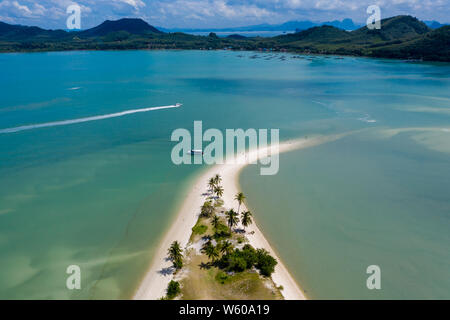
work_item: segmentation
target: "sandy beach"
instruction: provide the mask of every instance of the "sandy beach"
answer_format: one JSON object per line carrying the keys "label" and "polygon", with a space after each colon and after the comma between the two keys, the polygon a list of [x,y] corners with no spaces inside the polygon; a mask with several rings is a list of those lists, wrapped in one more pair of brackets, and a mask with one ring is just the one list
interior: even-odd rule
{"label": "sandy beach", "polygon": [[[183,248],[187,246],[191,233],[191,229],[197,222],[200,212],[200,207],[206,201],[207,184],[209,179],[216,174],[221,175],[222,179],[224,207],[237,209],[238,204],[234,197],[236,193],[240,190],[238,181],[239,173],[247,164],[243,159],[257,159],[264,158],[271,148],[270,147],[260,148],[237,156],[234,164],[221,164],[210,167],[195,180],[173,223],[160,244],[148,271],[135,294],[134,299],[141,300],[153,300],[163,297],[168,284],[173,276],[164,271],[170,270],[172,263],[167,260],[167,250],[173,241],[179,241]],[[278,262],[272,277],[276,285],[283,287],[282,294],[286,300],[303,300],[307,298],[260,230],[257,225],[258,213],[254,212],[254,223],[248,228],[246,236],[253,247],[266,249]],[[313,146],[338,139],[343,135],[337,136],[325,136],[306,139],[300,139],[283,142],[278,145],[278,152],[281,153]],[[245,205],[241,205],[241,211],[246,209]]]}

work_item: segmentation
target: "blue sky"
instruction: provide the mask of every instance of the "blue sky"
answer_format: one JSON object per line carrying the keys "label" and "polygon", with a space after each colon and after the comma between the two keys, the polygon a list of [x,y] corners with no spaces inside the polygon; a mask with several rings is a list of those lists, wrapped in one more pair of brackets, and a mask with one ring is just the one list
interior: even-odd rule
{"label": "blue sky", "polygon": [[76,3],[82,7],[82,29],[97,25],[107,19],[113,20],[124,17],[139,17],[144,19],[152,25],[166,27],[219,27],[242,26],[263,23],[280,23],[291,20],[301,20],[324,21],[347,18],[351,18],[358,22],[364,22],[367,18],[366,8],[370,5],[377,4],[381,7],[382,18],[400,14],[409,14],[424,20],[437,20],[441,22],[450,22],[450,0],[297,0],[80,0],[76,1],[66,0],[0,0],[0,21],[17,24],[34,25],[46,28],[65,28],[67,16],[66,9],[70,4]]}

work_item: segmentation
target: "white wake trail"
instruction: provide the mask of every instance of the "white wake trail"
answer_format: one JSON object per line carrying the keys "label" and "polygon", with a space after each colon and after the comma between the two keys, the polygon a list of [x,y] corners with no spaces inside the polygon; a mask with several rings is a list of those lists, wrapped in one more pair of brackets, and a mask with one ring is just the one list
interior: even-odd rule
{"label": "white wake trail", "polygon": [[27,130],[46,127],[61,126],[92,121],[96,121],[110,118],[119,117],[131,114],[159,110],[164,109],[177,108],[182,106],[182,104],[176,103],[178,104],[167,106],[151,107],[147,108],[137,109],[128,110],[116,113],[95,116],[82,118],[59,121],[37,124],[27,125],[4,129],[0,129],[0,134],[5,133],[12,133]]}

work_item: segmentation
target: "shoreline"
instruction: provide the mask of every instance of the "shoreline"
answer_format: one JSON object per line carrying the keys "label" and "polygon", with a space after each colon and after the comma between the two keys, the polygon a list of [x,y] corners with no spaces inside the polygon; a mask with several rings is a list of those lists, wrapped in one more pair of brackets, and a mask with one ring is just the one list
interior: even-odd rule
{"label": "shoreline", "polygon": [[[168,249],[171,243],[176,240],[180,242],[182,249],[187,246],[192,232],[192,228],[197,222],[200,212],[200,208],[206,199],[207,185],[209,178],[217,174],[221,175],[224,192],[222,199],[226,208],[237,208],[237,203],[234,199],[234,195],[239,191],[239,175],[241,171],[249,163],[240,163],[239,159],[252,158],[260,159],[265,157],[258,154],[270,152],[270,146],[263,148],[259,148],[237,156],[234,164],[219,164],[209,167],[196,177],[180,207],[178,212],[169,229],[163,237],[147,271],[133,297],[136,300],[157,300],[164,296],[168,283],[173,279],[173,275],[167,273],[173,263],[166,258]],[[254,212],[254,223],[248,227],[246,236],[253,247],[266,249],[278,262],[271,277],[275,284],[283,287],[281,292],[285,300],[306,300],[307,298],[282,261],[258,227],[257,222],[257,212]],[[314,146],[339,139],[345,134],[329,136],[321,136],[307,139],[303,138],[281,142],[278,146],[278,154]],[[247,210],[246,204],[241,204],[241,210]]]}

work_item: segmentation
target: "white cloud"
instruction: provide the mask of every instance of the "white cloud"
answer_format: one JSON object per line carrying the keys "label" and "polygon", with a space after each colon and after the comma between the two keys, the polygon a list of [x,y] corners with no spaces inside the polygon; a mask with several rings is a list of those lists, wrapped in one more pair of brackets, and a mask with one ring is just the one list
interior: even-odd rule
{"label": "white cloud", "polygon": [[25,5],[22,5],[17,2],[18,1],[13,1],[12,4],[14,7],[21,11],[25,14],[30,15],[32,14],[31,10]]}
{"label": "white cloud", "polygon": [[261,23],[280,23],[290,20],[302,20],[323,21],[350,18],[358,22],[364,22],[367,18],[366,8],[370,5],[377,4],[381,7],[382,17],[387,17],[400,14],[409,14],[425,20],[437,20],[441,22],[450,22],[450,0],[0,0],[0,19],[4,21],[37,25],[54,28],[65,28],[66,8],[71,4],[76,3],[81,6],[83,23],[84,27],[91,27],[97,25],[107,19],[117,19],[123,17],[140,17],[148,20],[151,24],[168,27],[215,27],[238,26]]}
{"label": "white cloud", "polygon": [[118,2],[127,4],[131,6],[136,10],[138,10],[146,6],[144,2],[141,0],[113,0],[114,2]]}

